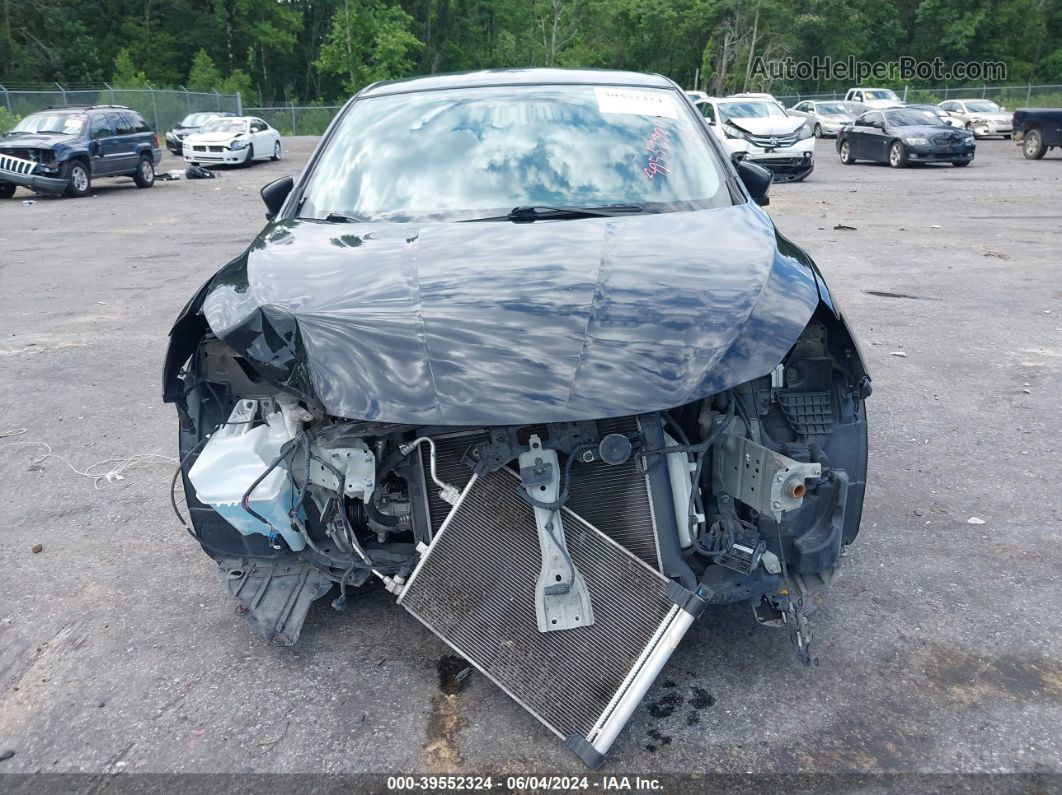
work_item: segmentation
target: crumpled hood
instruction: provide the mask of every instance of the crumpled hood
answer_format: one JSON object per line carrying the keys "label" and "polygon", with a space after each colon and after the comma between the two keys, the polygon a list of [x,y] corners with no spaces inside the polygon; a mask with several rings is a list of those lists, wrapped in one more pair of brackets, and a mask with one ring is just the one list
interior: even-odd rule
{"label": "crumpled hood", "polygon": [[808,121],[803,117],[789,117],[785,118],[777,117],[750,117],[748,118],[731,118],[729,124],[756,135],[787,135],[797,130]]}
{"label": "crumpled hood", "polygon": [[675,407],[771,371],[805,327],[819,300],[814,273],[805,261],[780,253],[773,223],[758,207],[742,205],[720,209],[616,218],[529,223],[341,224],[292,220],[269,224],[243,256],[222,269],[205,290],[202,308],[211,329],[271,380],[320,404],[330,414],[350,418],[416,424],[507,424],[604,418]]}
{"label": "crumpled hood", "polygon": [[0,148],[26,148],[45,149],[63,145],[70,145],[76,143],[78,137],[69,135],[32,133],[11,133],[0,138]]}
{"label": "crumpled hood", "polygon": [[189,143],[196,144],[225,144],[243,134],[223,132],[192,132],[186,136],[184,140]]}

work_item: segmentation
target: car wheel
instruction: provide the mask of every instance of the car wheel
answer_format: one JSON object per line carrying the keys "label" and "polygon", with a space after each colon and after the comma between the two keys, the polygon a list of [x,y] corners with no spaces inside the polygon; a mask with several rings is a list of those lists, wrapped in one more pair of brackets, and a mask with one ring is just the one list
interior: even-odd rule
{"label": "car wheel", "polygon": [[822,138],[823,136],[822,128],[820,124],[816,123],[813,130],[814,136],[816,138]]}
{"label": "car wheel", "polygon": [[140,160],[136,171],[133,176],[135,184],[139,188],[148,188],[152,187],[155,181],[155,171],[153,162],[151,157],[143,156]]}
{"label": "car wheel", "polygon": [[842,164],[851,165],[855,163],[855,158],[851,157],[850,145],[848,141],[843,141],[840,146],[839,150],[839,154]]}
{"label": "car wheel", "polygon": [[1023,154],[1026,159],[1037,160],[1042,158],[1048,149],[1044,143],[1041,131],[1038,129],[1032,129],[1025,133],[1022,150]]}
{"label": "car wheel", "polygon": [[904,168],[907,164],[907,154],[901,141],[895,141],[890,145],[888,160],[890,167],[895,168]]}
{"label": "car wheel", "polygon": [[967,160],[965,161],[956,161],[951,164],[955,167],[966,167],[973,161]]}
{"label": "car wheel", "polygon": [[1011,140],[1012,136],[1011,134],[1004,134],[1003,137],[1004,140]]}
{"label": "car wheel", "polygon": [[16,185],[12,183],[0,182],[0,199],[11,198],[14,194],[16,189]]}
{"label": "car wheel", "polygon": [[82,160],[71,160],[64,165],[62,175],[68,182],[65,192],[66,196],[77,198],[86,196],[90,193],[91,183],[88,168]]}
{"label": "car wheel", "polygon": [[254,157],[255,157],[254,153],[253,144],[247,146],[247,153],[245,159],[241,165],[244,167],[249,167],[252,165]]}
{"label": "car wheel", "polygon": [[282,153],[281,146],[279,139],[275,143],[271,160],[276,161],[280,160]]}

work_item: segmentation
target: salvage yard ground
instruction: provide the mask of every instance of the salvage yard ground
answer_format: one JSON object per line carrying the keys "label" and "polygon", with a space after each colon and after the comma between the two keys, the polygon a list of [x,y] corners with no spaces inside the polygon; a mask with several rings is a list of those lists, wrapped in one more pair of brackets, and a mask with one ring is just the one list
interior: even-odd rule
{"label": "salvage yard ground", "polygon": [[[709,611],[685,640],[613,749],[606,773],[1062,771],[1062,611],[1058,419],[1062,405],[1062,156],[1027,162],[1010,141],[981,141],[970,169],[840,166],[831,141],[818,141],[818,168],[806,184],[774,186],[770,211],[780,229],[816,257],[862,342],[872,375],[870,480],[862,532],[814,620],[821,668],[802,670],[783,631],[757,627],[746,606]],[[99,182],[92,199],[23,201],[26,191],[0,204],[0,578],[0,751],[15,750],[0,772],[583,772],[579,763],[548,731],[477,673],[456,696],[440,692],[437,665],[448,649],[380,590],[357,598],[342,615],[318,601],[295,649],[269,648],[251,633],[219,588],[212,564],[175,520],[166,495],[173,466],[159,459],[98,482],[76,473],[103,459],[176,452],[175,411],[160,402],[160,376],[168,326],[205,278],[244,247],[264,222],[258,187],[302,167],[316,140],[291,138],[284,161],[222,170],[219,180],[161,183],[139,191],[128,180]],[[159,171],[184,166],[168,153]]]}

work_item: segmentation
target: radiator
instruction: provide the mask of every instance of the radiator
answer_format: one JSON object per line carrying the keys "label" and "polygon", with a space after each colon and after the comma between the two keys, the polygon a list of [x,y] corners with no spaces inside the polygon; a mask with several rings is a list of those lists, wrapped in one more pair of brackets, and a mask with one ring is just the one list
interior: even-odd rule
{"label": "radiator", "polygon": [[694,617],[673,601],[675,586],[652,567],[565,507],[563,520],[569,553],[585,580],[592,601],[594,622],[591,626],[545,633],[538,632],[535,608],[535,589],[541,561],[533,510],[517,496],[519,477],[507,468],[469,480],[458,503],[443,522],[399,598],[399,603],[561,738],[589,764],[596,768]]}
{"label": "radiator", "polygon": [[[572,465],[570,494],[567,507],[649,565],[660,568],[655,526],[646,477],[638,468],[637,459],[632,456],[626,463],[614,466],[598,461],[590,463],[577,462]],[[442,480],[462,489],[469,482],[472,472],[461,460],[469,447],[490,441],[489,433],[484,430],[461,432],[433,437],[437,447],[437,470]],[[428,447],[423,445],[422,452],[430,519],[433,533],[438,531],[452,507],[440,498],[428,474]],[[611,433],[631,434],[638,432],[637,421],[633,416],[597,421],[598,434],[602,437]],[[525,433],[538,433],[544,440],[548,438],[548,429],[544,426],[526,429]]]}

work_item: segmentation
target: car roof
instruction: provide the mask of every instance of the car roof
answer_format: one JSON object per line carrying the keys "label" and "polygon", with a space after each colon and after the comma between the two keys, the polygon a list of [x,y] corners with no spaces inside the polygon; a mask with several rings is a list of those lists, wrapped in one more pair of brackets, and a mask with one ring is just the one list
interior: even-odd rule
{"label": "car roof", "polygon": [[362,97],[377,96],[444,89],[489,86],[567,84],[618,85],[635,87],[674,88],[674,83],[661,75],[615,70],[538,68],[523,69],[498,69],[463,72],[416,77],[401,80],[380,82],[368,86],[358,94]]}

